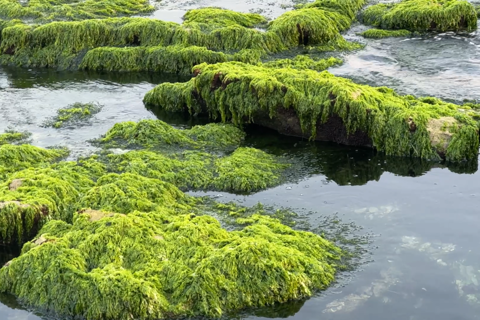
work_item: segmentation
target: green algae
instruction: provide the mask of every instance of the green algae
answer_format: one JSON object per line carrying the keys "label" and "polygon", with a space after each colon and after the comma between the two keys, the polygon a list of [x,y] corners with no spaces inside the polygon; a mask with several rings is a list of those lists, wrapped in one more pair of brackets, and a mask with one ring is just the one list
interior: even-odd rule
{"label": "green algae", "polygon": [[16,0],[0,0],[0,18],[15,19],[23,19],[28,20],[32,19],[36,22],[44,22],[60,20],[79,20],[131,15],[151,12],[154,8],[145,0],[87,0],[79,2],[77,1],[62,0],[58,1],[52,0],[47,1],[43,0],[31,0],[24,4],[20,1]]}
{"label": "green algae", "polygon": [[463,0],[453,0],[449,1],[437,0],[405,0],[395,4],[378,4],[367,8],[361,15],[364,23],[370,25],[384,29],[402,29],[421,32],[428,31],[458,31],[460,30],[473,31],[477,29],[477,15],[474,6],[468,2]]}
{"label": "green algae", "polygon": [[178,316],[195,316],[220,317],[223,313],[247,307],[257,307],[311,296],[317,289],[325,289],[334,279],[337,263],[342,252],[330,242],[312,233],[294,230],[269,217],[254,215],[239,222],[245,226],[239,230],[231,231],[224,230],[217,220],[209,216],[192,214],[190,210],[174,211],[166,207],[148,213],[134,212],[127,215],[86,211],[76,216],[72,224],[52,220],[44,227],[35,240],[26,244],[20,257],[13,260],[0,270],[0,291],[13,293],[28,304],[53,311],[64,316],[79,316],[89,319],[127,319],[133,318],[160,319]]}
{"label": "green algae", "polygon": [[331,67],[343,64],[343,60],[338,58],[332,57],[325,59],[320,59],[316,60],[306,55],[298,55],[292,59],[280,59],[267,62],[263,64],[264,67],[273,68],[286,68],[301,69],[310,69],[318,71],[323,71]]}
{"label": "green algae", "polygon": [[137,123],[133,122],[124,122],[115,124],[104,136],[97,141],[101,145],[109,147],[116,147],[133,148],[137,147],[150,148],[165,148],[171,146],[177,148],[206,149],[220,149],[236,147],[244,140],[245,136],[244,132],[235,126],[227,124],[210,124],[203,126],[196,126],[190,129],[186,130],[177,129],[160,120],[142,120]]}
{"label": "green algae", "polygon": [[62,127],[75,125],[91,118],[96,114],[100,112],[102,107],[97,103],[78,103],[78,102],[58,110],[56,116],[52,119],[48,121],[45,125],[56,128],[62,128]]}
{"label": "green algae", "polygon": [[[280,108],[292,108],[300,121],[302,132],[315,139],[317,124],[325,123],[333,115],[340,116],[348,134],[352,134],[358,131],[368,134],[375,148],[389,155],[402,156],[412,156],[430,159],[438,159],[439,154],[452,161],[477,158],[479,142],[477,122],[456,105],[432,98],[417,99],[411,96],[400,96],[391,89],[383,87],[377,88],[356,84],[350,80],[336,77],[325,71],[320,73],[309,70],[281,69],[273,69],[234,62],[212,65],[203,64],[195,67],[197,76],[187,83],[173,84],[161,84],[146,94],[143,102],[171,111],[181,111],[188,110],[191,114],[206,113],[213,119],[240,124],[247,122],[253,122],[257,119],[274,118]],[[458,125],[459,130],[448,134],[449,141],[440,148],[435,142],[439,136],[429,125],[442,117],[448,118]],[[170,104],[175,99],[175,105]]]}
{"label": "green algae", "polygon": [[26,132],[19,132],[12,129],[8,129],[10,130],[6,130],[3,134],[0,134],[0,146],[6,144],[25,144],[29,142],[30,141],[31,133],[24,131]]}
{"label": "green algae", "polygon": [[390,30],[374,29],[370,29],[358,34],[366,38],[381,39],[381,38],[394,37],[407,37],[412,35],[412,32],[408,30]]}

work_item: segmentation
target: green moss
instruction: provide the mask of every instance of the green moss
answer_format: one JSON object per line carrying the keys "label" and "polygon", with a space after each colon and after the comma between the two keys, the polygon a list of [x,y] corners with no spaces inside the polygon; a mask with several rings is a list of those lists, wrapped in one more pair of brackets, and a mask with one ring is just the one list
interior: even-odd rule
{"label": "green moss", "polygon": [[96,103],[85,103],[85,104],[77,102],[64,108],[57,110],[57,116],[47,122],[45,125],[57,128],[74,125],[89,119],[101,111],[101,106]]}
{"label": "green moss", "polygon": [[318,8],[329,11],[335,12],[346,16],[353,21],[355,18],[359,10],[365,5],[366,1],[364,0],[317,0],[308,4],[303,8]]}
{"label": "green moss", "polygon": [[274,219],[258,215],[240,221],[244,226],[241,230],[229,231],[223,229],[217,220],[208,216],[191,214],[189,210],[175,211],[162,206],[156,211],[147,213],[109,214],[88,211],[77,216],[72,225],[57,221],[49,222],[35,240],[25,245],[21,255],[0,270],[0,288],[2,292],[10,292],[28,304],[53,311],[62,316],[77,316],[89,319],[125,319],[129,318],[160,319],[182,316],[196,316],[219,317],[226,312],[248,307],[262,306],[311,296],[317,289],[324,289],[333,281],[341,251],[331,243],[312,233],[293,230]]}
{"label": "green moss", "polygon": [[177,148],[191,148],[196,149],[205,148],[212,149],[237,147],[243,141],[245,134],[239,129],[232,125],[218,124],[210,124],[203,126],[197,126],[187,130],[176,129],[162,121],[158,120],[142,120],[137,123],[133,122],[124,122],[115,124],[106,134],[107,135],[97,141],[104,146],[113,147],[119,146],[129,148],[135,147],[154,148],[165,148],[171,146]]}
{"label": "green moss", "polygon": [[57,161],[67,156],[69,154],[68,150],[58,149],[59,150],[52,149],[48,150],[28,145],[19,145],[19,146],[8,144],[0,145],[0,180],[10,173],[31,167],[39,166]]}
{"label": "green moss", "polygon": [[412,32],[407,30],[390,30],[374,29],[370,29],[358,34],[366,38],[370,38],[377,39],[391,37],[407,37],[412,35]]}
{"label": "green moss", "polygon": [[1,134],[0,135],[0,145],[9,144],[24,144],[29,142],[31,135],[31,133],[27,132],[19,132],[12,129],[10,129],[5,131],[5,133]]}
{"label": "green moss", "polygon": [[455,31],[462,30],[473,31],[477,29],[477,15],[474,6],[468,2],[463,0],[451,0],[447,1],[441,0],[405,0],[396,4],[379,4],[369,7],[363,12],[362,17],[364,23],[385,29],[403,29],[411,31]]}
{"label": "green moss", "polygon": [[79,20],[138,14],[150,12],[154,9],[147,0],[87,0],[79,2],[74,0],[30,0],[25,4],[17,0],[0,0],[0,18],[15,19],[33,19],[37,22],[43,22],[55,20]]}
{"label": "green moss", "polygon": [[[144,99],[144,103],[156,105],[169,111],[182,111],[186,109],[191,113],[208,112],[211,118],[240,124],[246,122],[254,122],[256,118],[275,117],[279,108],[290,108],[295,110],[304,133],[310,133],[313,139],[316,134],[317,123],[324,123],[333,115],[340,115],[349,135],[358,131],[366,133],[372,140],[374,146],[388,155],[421,157],[429,159],[438,157],[437,153],[444,154],[443,150],[437,150],[433,142],[435,138],[429,130],[429,120],[444,117],[451,117],[461,129],[450,136],[451,142],[447,147],[446,158],[453,161],[477,158],[479,144],[477,123],[456,105],[436,99],[416,99],[410,96],[399,96],[393,90],[383,87],[377,88],[356,84],[350,80],[336,77],[325,71],[321,73],[308,70],[282,69],[273,69],[232,62],[213,65],[203,64],[195,67],[197,76],[188,82],[179,84],[161,84],[148,93]],[[168,104],[175,98],[176,105]]]}
{"label": "green moss", "polygon": [[321,59],[315,60],[310,57],[306,55],[299,55],[292,59],[280,59],[271,61],[263,64],[264,67],[273,68],[290,68],[303,70],[304,69],[310,69],[318,71],[322,71],[334,66],[340,65],[344,62],[338,58],[331,57],[327,59]]}
{"label": "green moss", "polygon": [[191,46],[185,47],[181,46],[153,47],[127,47],[123,48],[109,47],[101,47],[88,51],[79,67],[81,69],[101,71],[148,71],[181,74],[191,74],[191,68],[195,65],[204,62],[212,63],[225,62],[231,59],[231,57],[221,52],[215,52],[202,47]]}

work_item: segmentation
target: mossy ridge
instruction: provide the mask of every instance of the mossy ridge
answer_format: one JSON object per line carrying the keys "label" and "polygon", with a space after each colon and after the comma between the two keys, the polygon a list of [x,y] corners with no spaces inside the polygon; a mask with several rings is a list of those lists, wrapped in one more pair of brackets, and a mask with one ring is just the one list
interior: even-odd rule
{"label": "mossy ridge", "polygon": [[360,33],[358,34],[366,38],[378,39],[390,37],[407,37],[413,35],[412,31],[406,30],[392,30],[374,29],[370,29]]}
{"label": "mossy ridge", "polygon": [[[349,27],[353,19],[348,10],[344,13],[340,10],[333,10],[333,2],[325,2],[325,10],[320,6],[288,12],[270,23],[266,31],[252,28],[256,24],[266,22],[260,15],[238,13],[228,10],[213,8],[196,9],[186,13],[184,24],[179,24],[144,18],[123,18],[93,19],[70,22],[53,22],[38,26],[24,24],[17,22],[9,24],[0,21],[1,36],[0,51],[0,63],[10,64],[28,67],[45,67],[61,69],[86,69],[114,71],[160,71],[180,73],[189,73],[190,68],[200,62],[210,62],[240,61],[257,64],[262,56],[305,45],[310,46],[324,46],[323,50],[334,50],[349,47],[339,32]],[[356,2],[352,8],[363,2]]]}
{"label": "mossy ridge", "polygon": [[313,59],[307,55],[298,55],[292,59],[279,59],[263,63],[263,67],[274,68],[290,68],[303,70],[305,69],[309,69],[317,71],[323,71],[331,67],[343,64],[343,60],[333,57],[328,58],[324,59]]}
{"label": "mossy ridge", "polygon": [[67,126],[74,125],[91,118],[96,114],[100,112],[102,108],[100,104],[92,102],[88,103],[81,103],[77,102],[66,107],[62,108],[57,111],[57,115],[50,120],[46,122],[45,126],[59,128]]}
{"label": "mossy ridge", "polygon": [[477,15],[474,6],[467,1],[461,0],[405,0],[395,4],[378,4],[367,8],[361,15],[363,23],[384,29],[391,29],[395,30],[400,29],[423,32],[428,31],[437,31],[441,32],[448,31],[458,31],[460,30],[473,31],[477,29]]}
{"label": "mossy ridge", "polygon": [[115,124],[104,136],[95,142],[106,147],[136,148],[140,147],[152,149],[165,149],[170,146],[177,150],[182,149],[213,149],[236,148],[242,143],[245,137],[245,133],[240,129],[230,124],[217,124],[213,123],[202,126],[195,126],[190,129],[183,130],[175,128],[160,120],[142,120],[138,122],[123,122]]}
{"label": "mossy ridge", "polygon": [[27,4],[23,4],[19,1],[15,0],[0,0],[0,18],[9,19],[23,19],[28,20],[32,19],[36,22],[42,23],[52,21],[79,20],[131,15],[152,12],[154,9],[147,0],[88,0],[83,1],[45,0],[30,0]]}
{"label": "mossy ridge", "polygon": [[[384,87],[377,88],[356,84],[350,80],[336,77],[325,71],[320,73],[309,70],[279,69],[272,69],[235,62],[212,65],[202,64],[195,67],[197,76],[187,83],[173,84],[161,84],[146,94],[143,102],[174,111],[182,111],[186,109],[192,114],[196,113],[207,112],[212,119],[218,119],[224,122],[230,121],[237,125],[246,122],[254,122],[257,117],[275,117],[280,107],[294,109],[299,119],[303,133],[315,138],[317,123],[324,123],[334,114],[342,118],[348,134],[352,134],[358,131],[366,133],[372,140],[374,147],[388,155],[403,156],[412,156],[430,159],[438,159],[440,155],[451,161],[460,161],[464,159],[473,159],[477,157],[479,143],[477,122],[456,105],[433,98],[417,99],[411,96],[400,96],[391,89]],[[452,139],[445,152],[432,145],[427,127],[430,119],[436,119],[442,117],[453,117],[459,129],[451,135]],[[168,104],[175,98],[176,105]]]}
{"label": "mossy ridge", "polygon": [[0,134],[0,146],[6,144],[25,144],[29,142],[30,141],[31,133],[27,132],[28,131],[20,132],[12,129],[8,129],[2,134]]}
{"label": "mossy ridge", "polygon": [[[132,317],[146,319],[160,319],[175,316],[195,316],[220,317],[224,312],[282,302],[311,296],[315,290],[324,289],[333,281],[341,251],[331,243],[312,233],[293,230],[274,219],[257,215],[240,222],[245,226],[241,230],[229,231],[223,229],[217,220],[206,215],[197,216],[188,210],[176,211],[162,207],[155,211],[147,213],[135,212],[125,215],[86,211],[76,216],[72,225],[57,221],[51,221],[44,227],[35,240],[25,245],[20,256],[0,270],[0,291],[12,293],[28,304],[54,311],[63,316],[79,316],[89,319],[126,319]],[[70,302],[73,298],[76,302],[74,308]],[[46,287],[50,294],[44,295]]]}

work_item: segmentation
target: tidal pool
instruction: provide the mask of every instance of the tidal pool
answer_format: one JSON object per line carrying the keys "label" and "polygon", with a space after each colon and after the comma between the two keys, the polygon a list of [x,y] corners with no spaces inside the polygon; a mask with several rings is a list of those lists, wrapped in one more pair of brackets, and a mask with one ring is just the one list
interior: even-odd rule
{"label": "tidal pool", "polygon": [[[217,201],[235,201],[245,205],[253,205],[258,202],[277,207],[290,207],[300,214],[314,227],[321,227],[325,217],[336,217],[345,223],[352,222],[372,236],[372,249],[364,264],[353,273],[343,277],[333,287],[305,301],[298,301],[272,307],[246,311],[225,318],[234,319],[289,319],[382,320],[459,320],[480,319],[480,250],[477,244],[479,240],[480,175],[477,162],[450,164],[413,159],[386,157],[368,149],[346,147],[328,143],[310,143],[304,140],[279,136],[272,132],[250,127],[247,144],[273,153],[286,155],[301,166],[301,180],[251,195],[243,196],[214,192],[193,194],[213,196]],[[187,80],[179,76],[152,74],[107,74],[11,68],[0,67],[0,131],[10,128],[32,132],[32,144],[43,147],[55,145],[69,146],[74,157],[96,151],[87,141],[104,133],[117,122],[159,118],[179,127],[187,127],[202,120],[186,121],[144,108],[142,100],[145,93],[159,83]],[[366,43],[366,47],[359,51],[342,55],[344,65],[328,70],[336,75],[347,77],[366,84],[390,86],[401,93],[437,97],[455,102],[480,99],[480,37],[477,33],[465,34],[443,33],[423,37],[365,40],[355,35],[366,27],[357,24],[345,37]],[[245,12],[254,11],[273,18],[292,7],[293,2],[249,0],[245,2],[208,0],[198,1],[169,1],[165,0],[151,17],[179,22],[185,10],[202,6],[219,6]],[[56,114],[57,110],[75,102],[99,102],[103,107],[102,111],[85,124],[56,129],[43,127],[44,123]],[[11,320],[56,319],[48,315],[35,313],[25,309],[13,297],[4,295],[0,299],[0,319]],[[18,248],[1,248],[0,264],[18,255]]]}

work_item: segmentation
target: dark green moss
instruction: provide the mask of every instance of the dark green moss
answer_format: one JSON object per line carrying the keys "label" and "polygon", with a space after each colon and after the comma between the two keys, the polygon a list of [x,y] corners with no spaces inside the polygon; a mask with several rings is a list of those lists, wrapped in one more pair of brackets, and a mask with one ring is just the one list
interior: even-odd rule
{"label": "dark green moss", "polygon": [[468,2],[463,0],[405,0],[395,4],[378,4],[367,8],[362,14],[362,19],[364,23],[385,29],[402,29],[421,32],[428,31],[456,31],[460,30],[473,31],[477,29],[477,15],[474,6]]}

